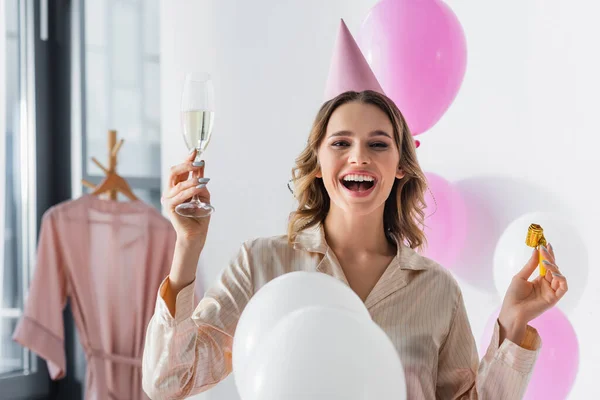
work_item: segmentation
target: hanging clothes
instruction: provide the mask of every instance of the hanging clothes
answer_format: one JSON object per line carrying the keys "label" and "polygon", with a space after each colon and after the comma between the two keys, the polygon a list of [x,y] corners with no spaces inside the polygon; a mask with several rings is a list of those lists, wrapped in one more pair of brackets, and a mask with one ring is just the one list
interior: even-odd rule
{"label": "hanging clothes", "polygon": [[59,204],[46,211],[43,217],[40,232],[35,270],[27,297],[23,315],[14,332],[13,339],[45,359],[52,379],[60,379],[66,375],[66,360],[64,347],[63,309],[69,298],[76,326],[87,360],[85,400],[127,400],[148,399],[141,387],[141,362],[146,328],[153,314],[158,287],[170,270],[176,237],[173,227],[157,210],[141,201],[121,202],[103,200],[91,195],[85,195],[77,199]]}

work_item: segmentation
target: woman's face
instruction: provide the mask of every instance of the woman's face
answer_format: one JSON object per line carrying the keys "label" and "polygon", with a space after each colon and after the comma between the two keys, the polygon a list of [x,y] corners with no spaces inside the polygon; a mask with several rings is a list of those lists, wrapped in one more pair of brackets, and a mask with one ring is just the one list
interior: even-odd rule
{"label": "woman's face", "polygon": [[322,178],[332,204],[345,211],[365,215],[383,207],[390,193],[396,178],[402,178],[405,174],[398,168],[400,159],[399,151],[394,140],[392,123],[384,112],[374,105],[351,102],[338,107],[330,118],[324,138],[318,150],[318,158],[320,166],[318,177]]}

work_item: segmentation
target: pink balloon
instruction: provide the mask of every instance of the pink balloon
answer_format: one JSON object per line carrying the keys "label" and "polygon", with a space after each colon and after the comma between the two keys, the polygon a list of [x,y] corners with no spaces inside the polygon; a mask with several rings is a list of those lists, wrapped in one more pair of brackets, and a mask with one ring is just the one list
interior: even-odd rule
{"label": "pink balloon", "polygon": [[423,255],[430,258],[448,268],[453,266],[466,241],[466,234],[467,224],[465,203],[459,192],[445,179],[433,173],[426,173],[429,188],[424,195],[427,206],[425,210],[425,232],[427,240],[427,247],[422,251]]}
{"label": "pink balloon", "polygon": [[466,42],[462,27],[453,11],[441,0],[383,0],[373,7],[363,22],[359,36],[359,44],[384,91],[396,104],[406,118],[413,135],[421,134],[435,125],[452,103],[460,87],[465,73],[467,55]]}
{"label": "pink balloon", "polygon": [[[579,351],[577,338],[574,330],[566,316],[558,308],[554,307],[529,323],[533,327],[537,330],[542,340],[542,346],[530,381],[524,399],[529,400],[543,399],[548,400],[564,400],[570,391],[577,375],[579,360]],[[479,348],[481,356],[486,352],[493,334],[493,328],[499,314],[499,309],[490,318],[485,328]]]}

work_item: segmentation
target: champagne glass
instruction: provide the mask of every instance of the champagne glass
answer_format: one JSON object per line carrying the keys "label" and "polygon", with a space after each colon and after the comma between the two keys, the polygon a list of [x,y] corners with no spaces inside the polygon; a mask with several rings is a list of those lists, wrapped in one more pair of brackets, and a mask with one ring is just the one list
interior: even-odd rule
{"label": "champagne glass", "polygon": [[[183,134],[187,148],[191,151],[194,147],[197,151],[194,162],[200,162],[212,135],[214,115],[214,89],[211,77],[208,73],[187,73],[183,89],[181,107],[181,114],[183,129]],[[190,202],[183,203],[177,206],[176,211],[179,215],[187,217],[198,218],[206,217],[214,212],[214,206],[203,202],[195,195]],[[189,179],[196,179],[191,172]]]}

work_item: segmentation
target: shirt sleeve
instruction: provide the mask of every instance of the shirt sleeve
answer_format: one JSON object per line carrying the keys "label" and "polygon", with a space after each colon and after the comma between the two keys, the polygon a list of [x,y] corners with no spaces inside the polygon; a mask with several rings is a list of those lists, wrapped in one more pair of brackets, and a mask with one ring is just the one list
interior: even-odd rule
{"label": "shirt sleeve", "polygon": [[66,360],[64,346],[64,336],[63,313],[67,298],[67,281],[60,249],[59,237],[56,224],[50,211],[43,215],[37,251],[36,265],[27,296],[23,314],[13,334],[13,340],[26,347],[47,361],[50,377],[54,380],[62,378],[66,375]]}
{"label": "shirt sleeve", "polygon": [[520,346],[507,339],[499,344],[499,325],[497,320],[491,342],[481,362],[479,362],[477,350],[468,319],[462,296],[459,292],[458,302],[448,336],[440,352],[436,393],[436,397],[442,399],[488,399],[509,400],[522,398],[529,382],[541,345],[540,336],[534,328],[527,326],[525,338]]}
{"label": "shirt sleeve", "polygon": [[207,291],[194,310],[194,282],[179,292],[176,298],[175,316],[171,315],[165,302],[164,294],[168,284],[168,277],[160,286],[154,314],[147,329],[143,358],[143,389],[152,400],[173,399],[181,399],[208,390],[225,378],[233,370],[231,357],[234,332],[241,314],[253,294],[253,288],[247,248],[245,244],[228,267],[223,270],[216,284]]}

